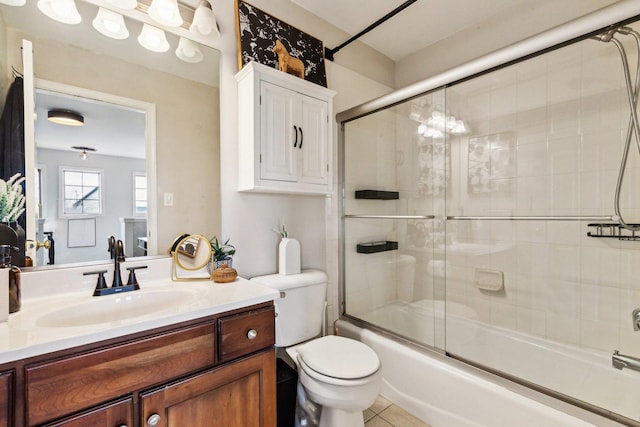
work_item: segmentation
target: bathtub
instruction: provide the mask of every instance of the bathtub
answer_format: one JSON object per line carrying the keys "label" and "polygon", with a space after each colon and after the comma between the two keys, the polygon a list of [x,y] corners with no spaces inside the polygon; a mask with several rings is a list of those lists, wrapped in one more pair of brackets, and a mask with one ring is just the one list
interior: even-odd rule
{"label": "bathtub", "polygon": [[[618,426],[622,424],[479,370],[435,352],[410,347],[376,332],[360,328],[346,320],[338,320],[335,327],[339,334],[359,340],[372,347],[380,357],[383,368],[383,384],[382,395],[434,427],[502,427],[506,426],[537,427],[544,425],[557,427]],[[637,372],[614,370],[609,363],[597,357],[569,354],[566,348],[553,348],[543,345],[542,340],[524,340],[522,334],[513,335],[468,319],[450,316],[447,333],[450,342],[455,336],[461,346],[455,349],[463,353],[467,359],[489,365],[487,348],[498,348],[503,356],[511,353],[513,360],[526,361],[539,359],[532,351],[542,351],[544,363],[553,365],[558,377],[576,379],[570,374],[580,369],[588,375],[570,387],[581,388],[593,387],[594,393],[609,394],[624,380],[629,380],[622,386],[629,394],[624,400],[625,410],[640,411],[637,404],[640,399]],[[392,304],[376,312],[375,316],[402,317],[402,311],[408,311],[408,304]],[[596,378],[600,380],[609,379],[614,383],[596,385],[587,383]],[[582,368],[576,368],[575,363],[587,363]],[[633,417],[626,413],[627,417],[638,420],[637,415]],[[432,322],[426,329],[434,330]],[[540,374],[540,370],[535,370],[534,376]],[[551,379],[555,375],[545,375]],[[527,366],[526,362],[519,365]]]}

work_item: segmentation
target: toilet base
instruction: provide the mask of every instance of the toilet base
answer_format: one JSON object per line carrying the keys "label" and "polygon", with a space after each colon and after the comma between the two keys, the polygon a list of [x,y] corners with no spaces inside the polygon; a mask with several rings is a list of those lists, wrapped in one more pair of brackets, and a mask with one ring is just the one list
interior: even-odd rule
{"label": "toilet base", "polygon": [[349,412],[341,409],[333,408],[323,407],[321,413],[319,427],[364,427],[364,420],[362,411]]}

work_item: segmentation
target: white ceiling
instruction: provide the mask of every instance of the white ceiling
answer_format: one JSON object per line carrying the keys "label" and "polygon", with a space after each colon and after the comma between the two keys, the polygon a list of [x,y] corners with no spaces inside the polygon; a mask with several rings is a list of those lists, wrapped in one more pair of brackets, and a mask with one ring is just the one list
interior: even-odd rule
{"label": "white ceiling", "polygon": [[[380,26],[358,39],[395,61],[401,60],[411,54],[466,29],[477,26],[503,13],[507,16],[523,15],[531,8],[545,8],[553,14],[553,7],[566,0],[418,0]],[[405,0],[291,0],[291,1],[351,35],[356,34],[405,2]],[[595,9],[611,2],[606,0],[601,1],[591,0],[590,5]],[[547,29],[548,22],[541,21],[532,23],[542,31]],[[336,46],[325,46],[332,49]]]}

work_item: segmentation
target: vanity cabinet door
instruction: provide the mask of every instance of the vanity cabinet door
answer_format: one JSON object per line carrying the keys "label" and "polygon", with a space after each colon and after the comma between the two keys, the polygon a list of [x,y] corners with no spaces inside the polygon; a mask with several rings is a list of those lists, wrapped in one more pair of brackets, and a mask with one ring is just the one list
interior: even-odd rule
{"label": "vanity cabinet door", "polygon": [[10,408],[12,400],[11,398],[12,384],[12,373],[0,373],[0,427],[7,427],[12,424],[10,421],[11,408]]}
{"label": "vanity cabinet door", "polygon": [[46,427],[82,427],[93,426],[116,427],[133,427],[133,399],[130,397],[94,409],[58,422],[47,424]]}
{"label": "vanity cabinet door", "polygon": [[141,427],[173,427],[196,426],[219,427],[276,427],[276,394],[275,349],[270,349],[257,354],[161,387],[141,395]]}

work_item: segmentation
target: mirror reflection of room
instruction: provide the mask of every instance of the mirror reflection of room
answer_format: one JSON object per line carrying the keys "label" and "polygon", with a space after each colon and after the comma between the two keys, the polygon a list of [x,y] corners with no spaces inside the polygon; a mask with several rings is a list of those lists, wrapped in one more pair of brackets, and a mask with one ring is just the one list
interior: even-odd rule
{"label": "mirror reflection of room", "polygon": [[[177,36],[167,33],[167,41],[173,48],[163,53],[149,51],[138,43],[137,36],[142,30],[143,24],[125,16],[129,37],[125,40],[116,40],[99,33],[92,23],[99,9],[90,3],[76,2],[82,21],[74,25],[65,25],[51,19],[38,10],[35,1],[18,8],[0,5],[7,48],[0,56],[4,71],[14,69],[17,76],[24,72],[22,40],[33,42],[33,72],[36,109],[34,159],[35,190],[26,196],[33,204],[27,203],[26,222],[26,241],[48,244],[34,253],[34,265],[41,266],[108,260],[107,237],[113,234],[124,241],[127,257],[164,254],[174,236],[182,230],[179,219],[185,216],[184,208],[164,200],[183,201],[193,199],[196,191],[193,182],[197,179],[212,183],[213,188],[205,197],[198,196],[190,216],[192,223],[207,234],[215,235],[219,228],[219,178],[216,170],[208,167],[219,160],[219,125],[218,52],[204,45],[197,46],[198,57],[180,59],[174,49],[179,45]],[[49,122],[48,115],[58,111],[80,115],[84,121],[83,126],[66,126]],[[1,89],[5,95],[13,77],[4,75]],[[175,142],[180,140],[180,150],[175,149]],[[167,171],[188,171],[178,175]]]}

